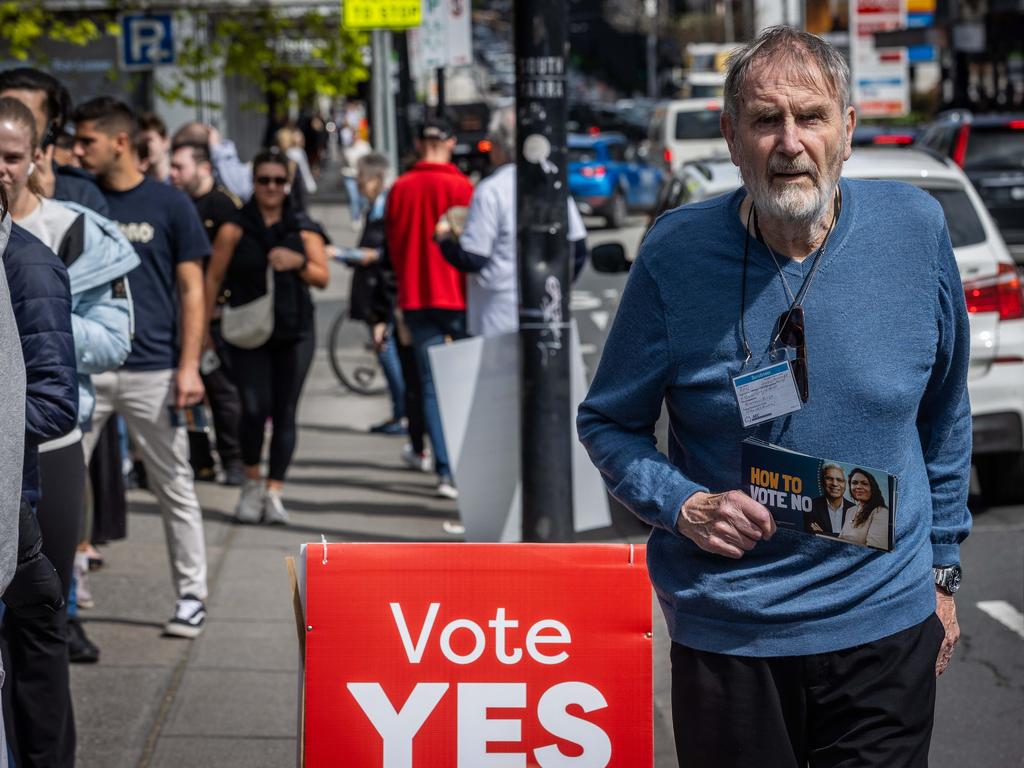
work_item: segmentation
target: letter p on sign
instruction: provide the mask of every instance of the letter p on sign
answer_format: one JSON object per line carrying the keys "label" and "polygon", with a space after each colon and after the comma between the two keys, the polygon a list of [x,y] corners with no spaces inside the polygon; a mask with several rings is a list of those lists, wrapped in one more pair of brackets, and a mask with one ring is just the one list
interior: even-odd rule
{"label": "letter p on sign", "polygon": [[119,68],[124,71],[134,71],[150,69],[158,65],[174,64],[175,60],[175,49],[173,31],[173,18],[171,13],[137,13],[119,15],[119,21],[121,32],[119,39]]}
{"label": "letter p on sign", "polygon": [[642,547],[618,545],[356,544],[307,545],[305,598],[304,751],[307,768],[345,765],[374,768],[647,768],[652,765],[651,591]]}

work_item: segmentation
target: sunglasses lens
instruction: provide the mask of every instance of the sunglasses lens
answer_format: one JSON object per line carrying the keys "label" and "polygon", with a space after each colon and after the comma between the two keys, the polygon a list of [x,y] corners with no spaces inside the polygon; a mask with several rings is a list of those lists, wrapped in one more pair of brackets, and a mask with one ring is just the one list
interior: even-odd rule
{"label": "sunglasses lens", "polygon": [[261,185],[268,186],[272,184],[282,186],[286,183],[286,179],[283,177],[273,177],[261,176],[256,179],[257,183]]}
{"label": "sunglasses lens", "polygon": [[797,354],[791,363],[796,384],[803,402],[808,402],[809,396],[809,385],[808,378],[804,312],[802,306],[797,306],[790,311],[784,312],[777,320],[776,327],[778,342],[783,346],[793,348]]}

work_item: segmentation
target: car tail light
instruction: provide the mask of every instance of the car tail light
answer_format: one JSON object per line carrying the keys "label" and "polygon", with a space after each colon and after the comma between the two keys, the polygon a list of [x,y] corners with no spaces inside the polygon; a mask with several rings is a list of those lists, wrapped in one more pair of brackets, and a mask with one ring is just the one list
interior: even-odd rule
{"label": "car tail light", "polygon": [[588,130],[588,134],[591,136],[597,136],[601,133],[601,129],[597,126],[591,126]]}
{"label": "car tail light", "polygon": [[1015,130],[1024,130],[1024,120],[1013,120],[1008,123],[1008,127]]}
{"label": "car tail light", "polygon": [[958,166],[962,168],[965,160],[970,129],[969,125],[963,125],[958,130],[955,139],[955,143],[952,154],[952,159]]}
{"label": "car tail light", "polygon": [[673,157],[671,149],[666,147],[663,151],[663,160],[666,166],[671,167],[672,163]]}
{"label": "car tail light", "polygon": [[908,145],[913,143],[913,137],[905,134],[889,134],[887,135],[879,135],[873,138],[873,143],[877,145]]}
{"label": "car tail light", "polygon": [[975,313],[998,312],[1000,320],[1024,319],[1024,290],[1015,265],[1007,264],[1000,264],[996,275],[965,282],[964,287],[968,312]]}
{"label": "car tail light", "polygon": [[717,111],[721,111],[721,106],[714,102],[710,102],[705,105],[705,110]]}
{"label": "car tail light", "polygon": [[591,178],[603,178],[606,174],[606,170],[605,166],[598,165],[600,166],[586,166],[581,169],[581,173],[584,177]]}
{"label": "car tail light", "polygon": [[488,153],[492,150],[493,146],[492,142],[488,140],[484,139],[479,141],[477,145],[477,150],[481,153]]}

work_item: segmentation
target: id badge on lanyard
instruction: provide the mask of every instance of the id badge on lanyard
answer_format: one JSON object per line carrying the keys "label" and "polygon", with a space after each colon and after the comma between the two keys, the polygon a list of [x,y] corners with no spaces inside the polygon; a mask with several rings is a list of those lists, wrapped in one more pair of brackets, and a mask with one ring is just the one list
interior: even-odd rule
{"label": "id badge on lanyard", "polygon": [[744,429],[749,428],[798,411],[803,407],[790,360],[780,351],[783,360],[731,378]]}

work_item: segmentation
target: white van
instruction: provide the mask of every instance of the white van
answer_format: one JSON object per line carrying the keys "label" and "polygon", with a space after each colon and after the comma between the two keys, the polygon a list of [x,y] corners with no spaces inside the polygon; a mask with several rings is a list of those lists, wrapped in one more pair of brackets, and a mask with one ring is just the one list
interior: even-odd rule
{"label": "white van", "polygon": [[719,155],[728,156],[728,147],[718,125],[723,104],[721,97],[709,98],[695,98],[663,102],[657,107],[653,115],[649,134],[651,157],[660,159],[668,170],[676,171],[687,161]]}

